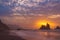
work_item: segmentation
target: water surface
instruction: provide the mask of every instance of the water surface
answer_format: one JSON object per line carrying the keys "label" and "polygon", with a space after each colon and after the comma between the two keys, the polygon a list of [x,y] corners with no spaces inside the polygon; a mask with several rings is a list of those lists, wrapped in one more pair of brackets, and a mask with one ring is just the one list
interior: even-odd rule
{"label": "water surface", "polygon": [[19,30],[15,30],[11,31],[12,33],[10,34],[14,35],[21,36],[21,37],[26,39],[27,40],[60,40],[60,32],[58,31],[37,31],[25,30],[26,31],[22,30],[18,31]]}

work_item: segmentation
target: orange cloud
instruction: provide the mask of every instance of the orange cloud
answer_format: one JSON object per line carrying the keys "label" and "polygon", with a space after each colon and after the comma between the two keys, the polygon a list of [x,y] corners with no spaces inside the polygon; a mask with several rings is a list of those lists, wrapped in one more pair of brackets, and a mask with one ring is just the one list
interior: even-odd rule
{"label": "orange cloud", "polygon": [[47,18],[59,18],[60,17],[59,13],[58,15],[52,15]]}

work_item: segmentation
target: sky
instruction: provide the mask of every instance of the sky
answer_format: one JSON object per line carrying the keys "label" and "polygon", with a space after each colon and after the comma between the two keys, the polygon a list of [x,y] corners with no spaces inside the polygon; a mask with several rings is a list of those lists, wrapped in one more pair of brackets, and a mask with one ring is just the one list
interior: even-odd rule
{"label": "sky", "polygon": [[43,22],[43,24],[46,23],[44,24],[49,23],[51,26],[51,28],[55,28],[57,25],[60,26],[60,0],[0,0],[0,19],[5,23],[11,25],[16,25],[23,28],[33,29],[37,29],[41,27],[40,26],[42,25]]}

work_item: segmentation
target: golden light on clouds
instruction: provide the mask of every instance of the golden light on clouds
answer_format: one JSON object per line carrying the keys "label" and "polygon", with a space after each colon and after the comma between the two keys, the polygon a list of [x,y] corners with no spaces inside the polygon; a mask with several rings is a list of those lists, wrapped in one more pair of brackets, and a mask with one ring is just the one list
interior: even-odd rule
{"label": "golden light on clouds", "polygon": [[60,16],[60,14],[56,14],[58,15],[51,15],[47,18],[59,18]]}
{"label": "golden light on clouds", "polygon": [[49,24],[51,29],[54,29],[56,25],[54,25],[56,24],[48,20],[39,20],[41,21],[37,21],[35,27],[36,25],[39,29],[41,26],[41,25],[45,25],[46,27],[47,22]]}

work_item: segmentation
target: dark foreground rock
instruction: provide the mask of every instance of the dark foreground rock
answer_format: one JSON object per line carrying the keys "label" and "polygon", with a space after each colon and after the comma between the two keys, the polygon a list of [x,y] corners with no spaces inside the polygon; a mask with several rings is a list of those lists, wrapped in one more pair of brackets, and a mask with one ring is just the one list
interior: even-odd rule
{"label": "dark foreground rock", "polygon": [[2,23],[1,19],[0,22],[0,40],[26,40],[18,36],[9,35],[10,31],[9,33],[9,28],[6,24]]}

